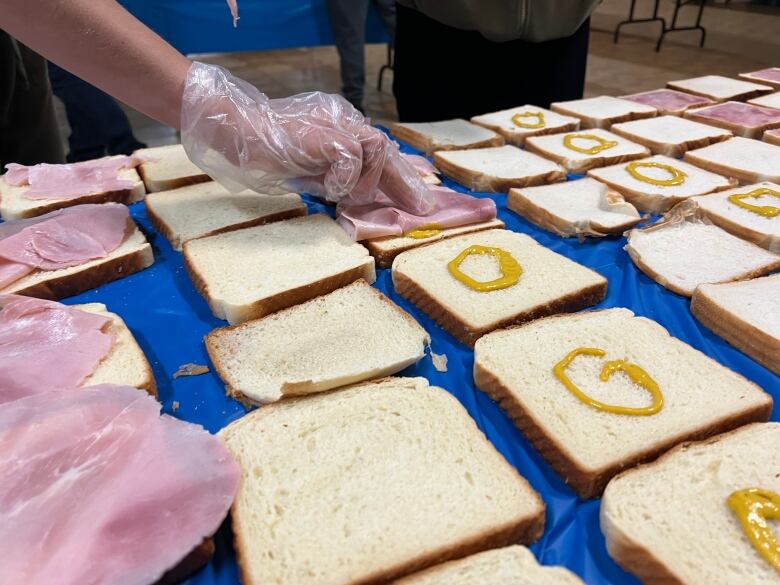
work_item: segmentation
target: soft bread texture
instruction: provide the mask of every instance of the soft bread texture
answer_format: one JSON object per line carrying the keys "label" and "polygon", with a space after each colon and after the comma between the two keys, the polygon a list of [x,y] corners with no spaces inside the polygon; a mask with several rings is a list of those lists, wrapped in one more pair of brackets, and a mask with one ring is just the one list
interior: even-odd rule
{"label": "soft bread texture", "polygon": [[440,240],[460,235],[489,229],[504,228],[504,222],[497,219],[484,222],[451,228],[446,228],[427,238],[416,238],[405,236],[393,236],[368,240],[362,242],[374,257],[379,268],[389,268],[397,255],[408,250],[427,245]]}
{"label": "soft bread texture", "polygon": [[720,284],[704,284],[698,287],[692,296],[691,311],[701,323],[731,344],[774,372],[780,375],[780,273],[746,281]]}
{"label": "soft bread texture", "polygon": [[698,221],[673,221],[663,221],[646,228],[632,230],[629,234],[626,249],[635,265],[651,278],[666,288],[678,294],[690,297],[698,285],[706,283],[716,283],[747,279],[767,274],[780,268],[780,256],[730,234],[717,226]]}
{"label": "soft bread texture", "polygon": [[[464,344],[471,345],[482,335],[495,329],[560,312],[573,312],[597,303],[605,297],[607,286],[607,280],[597,273],[558,254],[539,244],[529,236],[505,230],[489,230],[443,240],[434,244],[403,253],[395,259],[392,269],[392,278],[397,292],[412,302]],[[471,245],[498,247],[511,254],[523,270],[517,283],[504,289],[484,292],[474,290],[454,278],[446,265],[459,254]],[[497,261],[492,256],[477,254],[468,257],[460,264],[460,270],[478,281],[491,281],[500,275]]]}
{"label": "soft bread texture", "polygon": [[749,138],[760,139],[765,130],[776,128],[780,127],[780,110],[756,104],[756,100],[751,100],[750,104],[732,101],[705,107],[692,109],[685,113],[685,117],[699,122],[729,130],[735,135]]}
{"label": "soft bread texture", "polygon": [[[555,133],[579,130],[580,120],[574,117],[561,115],[549,110],[531,105],[527,105],[476,116],[471,118],[471,122],[494,131],[502,135],[508,143],[523,147],[527,137]],[[539,128],[525,128],[517,125],[511,119],[517,114],[526,114],[529,113],[541,113],[545,124]],[[532,123],[537,123],[538,117],[523,117],[523,120]]]}
{"label": "soft bread texture", "polygon": [[[751,422],[768,420],[772,409],[772,398],[757,386],[669,334],[657,323],[621,308],[546,318],[524,326],[494,332],[483,337],[475,345],[474,383],[502,406],[533,445],[577,494],[584,498],[598,497],[611,477],[622,470],[650,460],[682,441],[710,436]],[[648,416],[623,415],[600,410],[582,401],[569,391],[553,372],[554,366],[576,348],[596,348],[607,352],[604,357],[579,355],[566,369],[566,374],[578,388],[593,399],[613,405],[640,407],[650,405],[650,395],[622,373],[614,375],[605,383],[599,379],[599,373],[607,360],[623,359],[642,368],[658,385],[663,397],[663,407],[658,413]]]}
{"label": "soft bread texture", "polygon": [[727,130],[671,115],[666,115],[653,118],[616,124],[611,127],[612,132],[646,146],[655,154],[661,154],[671,157],[678,157],[688,150],[699,148],[730,138],[733,134]]}
{"label": "soft bread texture", "polygon": [[306,207],[298,194],[270,195],[258,194],[248,190],[234,195],[217,183],[211,181],[151,194],[146,200],[146,206],[149,217],[156,229],[164,235],[176,250],[181,250],[183,243],[192,239],[238,229],[306,215]]}
{"label": "soft bread texture", "polygon": [[29,186],[16,186],[8,184],[3,177],[0,177],[0,217],[6,221],[35,217],[63,208],[84,204],[96,204],[113,202],[125,204],[130,204],[143,199],[146,192],[144,184],[135,168],[125,168],[118,171],[118,178],[134,182],[130,188],[113,191],[85,193],[81,196],[63,199],[27,199],[23,193],[29,190]]}
{"label": "soft bread texture", "polygon": [[710,171],[734,178],[744,184],[765,181],[780,183],[780,147],[768,143],[741,137],[735,137],[728,140],[699,149],[687,152],[684,157],[686,161]]}
{"label": "soft bread texture", "polygon": [[114,338],[113,344],[108,355],[100,362],[94,372],[80,386],[85,387],[102,384],[109,384],[129,386],[145,390],[154,396],[157,396],[155,380],[150,366],[143,352],[123,320],[116,314],[108,311],[105,305],[98,303],[91,303],[80,305],[74,305],[73,308],[111,318],[110,332]]}
{"label": "soft bread texture", "polygon": [[745,80],[755,82],[764,85],[768,85],[780,90],[780,67],[773,67],[769,68],[747,73],[740,73],[738,77]]}
{"label": "soft bread texture", "polygon": [[469,150],[459,150],[441,151],[434,153],[433,162],[443,173],[472,190],[486,192],[506,192],[512,187],[530,186],[566,180],[566,171],[560,165],[511,145]]}
{"label": "soft bread texture", "polygon": [[755,105],[780,109],[780,91],[753,99],[748,101],[748,103]]}
{"label": "soft bread texture", "polygon": [[462,559],[449,562],[393,582],[393,585],[585,585],[582,581],[566,568],[543,566],[538,563],[530,550],[523,546],[516,545],[483,552]]}
{"label": "soft bread texture", "polygon": [[[590,169],[621,163],[649,156],[651,152],[645,147],[605,130],[595,128],[584,132],[565,133],[529,138],[526,142],[526,148],[530,151],[556,162],[572,173],[583,173]],[[597,136],[605,140],[617,142],[615,146],[595,154],[589,154],[578,152],[567,147],[564,143],[564,137],[571,135],[592,135]],[[574,143],[586,148],[598,144],[592,140],[579,139]]]}
{"label": "soft bread texture", "polygon": [[395,137],[428,154],[438,150],[450,150],[499,146],[504,143],[503,137],[496,133],[483,127],[472,124],[462,119],[455,119],[437,122],[411,123],[396,123],[392,125],[391,132]]}
{"label": "soft bread texture", "polygon": [[726,502],[734,491],[754,487],[780,492],[780,423],[763,423],[750,425],[705,441],[680,446],[655,462],[621,474],[608,484],[600,510],[600,524],[605,535],[608,552],[618,564],[638,576],[643,583],[655,585],[780,585],[780,574],[760,556],[750,543],[739,521]]}
{"label": "soft bread texture", "polygon": [[563,114],[572,116],[581,119],[581,128],[599,128],[608,129],[612,124],[637,119],[657,116],[657,111],[654,107],[623,99],[610,96],[599,96],[591,98],[551,103],[551,110]]}
{"label": "soft bread texture", "polygon": [[423,328],[407,313],[361,279],[352,284],[328,294],[257,320],[233,327],[217,329],[206,337],[206,348],[229,394],[259,404],[272,402],[287,396],[310,394],[370,379],[393,374],[421,360],[431,339]]}
{"label": "soft bread texture", "polygon": [[773,87],[748,81],[716,75],[708,75],[700,77],[667,82],[667,87],[696,95],[700,95],[716,101],[726,101],[731,100],[742,101],[773,92]]}
{"label": "soft bread texture", "polygon": [[737,205],[728,200],[730,196],[749,193],[755,190],[765,188],[776,192],[778,196],[765,195],[745,200],[749,205],[775,207],[780,208],[780,185],[770,182],[762,182],[692,199],[698,208],[710,221],[736,236],[754,243],[773,252],[780,253],[780,216],[766,217]]}
{"label": "soft bread texture", "polygon": [[209,176],[193,163],[189,159],[182,145],[176,144],[137,150],[134,154],[142,157],[146,157],[150,160],[141,164],[138,169],[149,193],[168,190],[212,180]]}
{"label": "soft bread texture", "polygon": [[19,294],[51,300],[56,300],[75,295],[137,272],[153,264],[154,260],[152,249],[142,232],[136,227],[132,220],[128,220],[128,226],[131,230],[121,245],[105,257],[87,262],[77,266],[54,270],[36,270],[6,287],[0,290],[1,294]]}
{"label": "soft bread texture", "polygon": [[[685,162],[662,155],[656,155],[636,162],[653,162],[668,165],[686,174],[684,182],[678,185],[668,186],[655,185],[635,178],[627,171],[627,163],[590,170],[587,175],[607,184],[623,195],[625,199],[635,205],[639,210],[657,213],[667,211],[682,201],[690,197],[715,192],[737,186],[735,181]],[[637,170],[645,176],[662,180],[669,178],[669,173],[664,168],[654,168],[642,167]]]}
{"label": "soft bread texture", "polygon": [[325,215],[317,214],[233,231],[188,241],[183,246],[185,264],[196,287],[207,300],[215,316],[234,324],[261,317],[330,292],[361,278],[372,284],[376,278],[373,259],[362,245],[355,243],[337,223]]}
{"label": "soft bread texture", "polygon": [[257,409],[220,431],[220,437],[238,461],[244,475],[232,510],[235,547],[244,585],[289,584],[308,585],[380,583],[453,558],[518,542],[529,543],[542,535],[545,505],[529,485],[490,444],[459,402],[442,388],[430,387],[424,378],[389,378],[308,397],[285,400]]}
{"label": "soft bread texture", "polygon": [[593,178],[585,178],[580,180],[552,185],[509,190],[508,207],[535,224],[543,228],[562,236],[602,236],[621,233],[637,224],[642,218],[634,206],[624,200],[623,196]]}

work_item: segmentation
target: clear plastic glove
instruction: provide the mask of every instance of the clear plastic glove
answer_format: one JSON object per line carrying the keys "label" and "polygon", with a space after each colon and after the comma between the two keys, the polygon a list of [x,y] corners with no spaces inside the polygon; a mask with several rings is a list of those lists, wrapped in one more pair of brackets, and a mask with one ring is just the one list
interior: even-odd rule
{"label": "clear plastic glove", "polygon": [[432,209],[427,187],[413,167],[402,158],[398,146],[379,130],[370,126],[359,112],[340,96],[318,92],[305,93],[282,99],[270,99],[249,83],[233,76],[221,67],[194,62],[189,71],[183,95],[182,110],[182,143],[192,161],[231,191],[246,189],[272,194],[293,191],[305,191],[335,202],[349,196],[352,201],[367,203],[373,201],[379,188],[401,208],[418,215],[424,215]]}

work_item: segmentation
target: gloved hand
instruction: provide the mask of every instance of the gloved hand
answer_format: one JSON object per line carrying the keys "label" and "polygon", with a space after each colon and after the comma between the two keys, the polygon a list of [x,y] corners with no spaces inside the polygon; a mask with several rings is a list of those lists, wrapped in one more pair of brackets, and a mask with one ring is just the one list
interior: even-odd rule
{"label": "gloved hand", "polygon": [[384,133],[370,126],[359,112],[340,96],[318,92],[305,93],[282,99],[270,99],[249,83],[233,76],[221,67],[194,62],[189,70],[182,99],[182,142],[189,157],[193,162],[230,190],[250,189],[266,193],[305,191],[335,202],[347,196],[355,202],[370,203],[380,189],[400,207],[414,214],[424,215],[434,207],[427,195],[427,187],[413,167],[402,158],[397,146]]}

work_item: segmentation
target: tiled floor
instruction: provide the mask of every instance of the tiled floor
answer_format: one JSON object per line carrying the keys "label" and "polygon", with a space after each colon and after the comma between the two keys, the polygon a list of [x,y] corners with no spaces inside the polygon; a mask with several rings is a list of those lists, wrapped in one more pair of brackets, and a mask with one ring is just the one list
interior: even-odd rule
{"label": "tiled floor", "polygon": [[[754,8],[751,3],[734,0],[726,7],[721,0],[705,8],[703,23],[708,30],[705,48],[699,49],[697,32],[681,32],[668,35],[660,53],[653,51],[659,24],[639,24],[624,28],[618,45],[613,44],[611,35],[616,23],[628,15],[629,0],[604,0],[592,17],[591,45],[586,80],[586,95],[616,95],[662,87],[667,80],[712,73],[730,75],[769,66],[780,66],[780,7]],[[195,56],[201,60],[222,65],[251,82],[272,97],[280,97],[305,91],[319,90],[336,93],[340,87],[337,55],[333,46],[307,49]],[[376,82],[379,69],[386,60],[386,46],[370,45],[366,47],[367,59],[365,106],[367,114],[377,123],[387,123],[397,117],[392,91],[392,72],[385,75],[383,91],[377,91]],[[138,139],[153,145],[175,142],[178,138],[173,131],[131,110],[129,114]],[[652,9],[652,0],[637,0],[637,14],[648,14]],[[670,0],[662,0],[660,14],[669,20],[673,6]],[[681,23],[695,16],[695,6],[686,6],[681,13]]]}

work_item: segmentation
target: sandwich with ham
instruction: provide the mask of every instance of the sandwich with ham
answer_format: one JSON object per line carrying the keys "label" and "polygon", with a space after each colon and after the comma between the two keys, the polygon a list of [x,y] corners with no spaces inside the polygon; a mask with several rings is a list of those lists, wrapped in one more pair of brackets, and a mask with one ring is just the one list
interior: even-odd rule
{"label": "sandwich with ham", "polygon": [[152,248],[130,217],[127,207],[120,203],[81,205],[59,210],[31,219],[11,221],[0,224],[0,293],[21,294],[54,300],[77,294],[146,268],[153,263]]}

